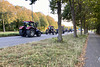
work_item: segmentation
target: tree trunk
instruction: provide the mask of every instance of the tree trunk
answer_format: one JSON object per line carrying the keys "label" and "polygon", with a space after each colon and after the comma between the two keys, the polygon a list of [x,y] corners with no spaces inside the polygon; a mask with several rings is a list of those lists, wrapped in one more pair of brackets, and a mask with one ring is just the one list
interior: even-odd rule
{"label": "tree trunk", "polygon": [[86,23],[85,20],[85,16],[83,17],[84,21],[84,34],[86,34],[86,25],[85,27]]}
{"label": "tree trunk", "polygon": [[3,32],[5,32],[5,28],[4,19],[3,20]]}
{"label": "tree trunk", "polygon": [[57,2],[58,8],[58,13],[57,11],[58,15],[58,41],[61,42],[62,40],[62,34],[61,21],[61,2],[59,1]]}
{"label": "tree trunk", "polygon": [[86,27],[86,35],[88,32],[88,24]]}
{"label": "tree trunk", "polygon": [[98,24],[96,28],[96,33],[99,34],[100,34],[100,24]]}
{"label": "tree trunk", "polygon": [[72,3],[71,0],[69,0],[71,11],[72,18],[74,31],[74,37],[77,37],[76,26],[75,16],[74,5],[74,0],[72,0]]}
{"label": "tree trunk", "polygon": [[86,35],[88,32],[88,28],[86,28]]}
{"label": "tree trunk", "polygon": [[[78,0],[79,12],[81,17],[82,7],[82,1]],[[82,16],[80,19],[81,24],[80,25],[80,35],[82,35]]]}
{"label": "tree trunk", "polygon": [[87,34],[87,28],[85,28],[85,34]]}
{"label": "tree trunk", "polygon": [[82,35],[82,18],[81,20],[81,28],[80,26],[81,30],[80,28],[81,32],[80,34]]}
{"label": "tree trunk", "polygon": [[100,26],[98,30],[99,32],[100,35]]}
{"label": "tree trunk", "polygon": [[100,27],[98,27],[98,32],[100,35]]}

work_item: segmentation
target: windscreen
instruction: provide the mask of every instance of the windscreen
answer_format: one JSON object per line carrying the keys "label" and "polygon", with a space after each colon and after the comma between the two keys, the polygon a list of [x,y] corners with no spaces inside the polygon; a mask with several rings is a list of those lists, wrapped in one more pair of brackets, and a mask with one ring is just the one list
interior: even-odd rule
{"label": "windscreen", "polygon": [[24,26],[29,25],[29,22],[23,22],[24,24]]}

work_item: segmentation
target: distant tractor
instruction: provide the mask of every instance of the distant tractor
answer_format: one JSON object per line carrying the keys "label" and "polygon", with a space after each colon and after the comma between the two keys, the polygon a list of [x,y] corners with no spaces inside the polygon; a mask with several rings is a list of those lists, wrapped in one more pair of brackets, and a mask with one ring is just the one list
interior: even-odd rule
{"label": "distant tractor", "polygon": [[54,35],[55,33],[55,31],[54,26],[49,26],[46,30],[46,34],[50,34]]}
{"label": "distant tractor", "polygon": [[[64,34],[65,33],[64,26],[60,26],[62,27],[62,34]],[[58,34],[58,30],[57,28],[55,33]]]}
{"label": "distant tractor", "polygon": [[69,29],[68,32],[72,32],[72,29]]}
{"label": "distant tractor", "polygon": [[25,21],[23,22],[24,26],[19,27],[19,32],[20,36],[24,37],[28,36],[29,37],[33,37],[35,35],[39,37],[41,36],[41,31],[37,29],[37,23],[35,23],[31,21]]}

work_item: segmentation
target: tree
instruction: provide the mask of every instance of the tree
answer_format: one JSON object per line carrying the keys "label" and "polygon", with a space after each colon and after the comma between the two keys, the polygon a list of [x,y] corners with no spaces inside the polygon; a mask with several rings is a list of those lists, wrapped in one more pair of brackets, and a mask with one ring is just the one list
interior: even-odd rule
{"label": "tree", "polygon": [[82,35],[82,19],[83,21],[82,12],[82,3],[84,3],[80,0],[78,0],[78,12],[77,10],[78,14],[77,12],[78,16],[79,20],[78,18],[80,25],[80,32],[81,30],[80,35]]}
{"label": "tree", "polygon": [[64,11],[62,15],[64,17],[62,18],[70,21],[71,19],[73,22],[74,33],[74,37],[77,37],[76,26],[76,14],[75,7],[76,9],[74,2],[75,4],[74,0],[69,0],[66,5],[64,9]]}
{"label": "tree", "polygon": [[10,24],[14,19],[15,21],[15,15],[14,11],[11,10],[16,10],[13,8],[15,7],[11,5],[13,4],[11,4],[7,1],[3,0],[1,1],[0,2],[0,8],[1,10],[0,11],[1,17],[0,17],[2,20],[3,31],[5,32],[5,27],[6,29],[5,25]]}
{"label": "tree", "polygon": [[100,33],[99,29],[100,31],[100,0],[74,0],[76,1],[72,0],[69,0],[69,2],[64,9],[64,11],[62,15],[63,15],[63,19],[71,20],[69,19],[73,17],[71,15],[72,13],[70,9],[69,11],[69,4],[70,2],[70,5],[72,8],[73,5],[71,5],[73,2],[74,4],[74,10],[73,13],[74,11],[73,16],[74,14],[75,12],[75,19],[76,25],[79,25],[79,22],[81,22],[81,36],[82,34],[82,26],[84,29],[84,34],[88,33],[88,29],[93,29],[97,28],[97,32]]}
{"label": "tree", "polygon": [[57,10],[58,18],[58,30],[59,28],[58,33],[58,41],[61,42],[62,40],[62,35],[61,22],[62,17],[61,12],[61,5],[67,0],[50,0],[50,5],[53,15]]}
{"label": "tree", "polygon": [[45,15],[39,12],[36,13],[39,19],[40,23],[41,29],[45,30],[49,25],[48,21]]}
{"label": "tree", "polygon": [[48,15],[46,17],[48,21],[50,27],[51,26],[55,26],[53,27],[58,28],[57,26],[57,22],[55,22],[55,20],[51,17]]}
{"label": "tree", "polygon": [[96,18],[95,25],[97,35],[98,34],[100,34],[100,0],[97,0],[93,1],[91,5],[93,5],[92,9],[93,8],[94,19],[95,18]]}
{"label": "tree", "polygon": [[77,37],[76,26],[75,14],[74,5],[74,0],[70,1],[72,0],[69,0],[69,1],[71,12],[73,24],[74,32],[74,37]]}
{"label": "tree", "polygon": [[90,19],[93,18],[94,15],[93,11],[94,3],[97,2],[93,0],[89,1],[85,0],[83,2],[83,10],[85,11],[82,11],[84,15],[83,14],[84,26],[84,34],[88,33],[88,29],[90,25],[89,24],[91,23]]}

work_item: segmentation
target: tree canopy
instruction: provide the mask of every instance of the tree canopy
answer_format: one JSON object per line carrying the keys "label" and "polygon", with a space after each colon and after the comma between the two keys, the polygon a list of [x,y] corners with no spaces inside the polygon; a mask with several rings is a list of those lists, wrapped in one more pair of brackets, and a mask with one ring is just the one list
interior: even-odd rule
{"label": "tree canopy", "polygon": [[[98,32],[100,29],[100,0],[69,0],[70,2],[73,1],[75,1],[70,4],[74,3],[75,18],[76,24],[78,26],[80,26],[81,23],[81,29],[83,26],[84,30],[84,33],[87,33],[88,31],[88,29],[97,29],[98,34],[100,32]],[[69,2],[67,2],[66,6],[64,8],[63,14],[62,15],[64,20],[72,20],[72,15],[71,17],[72,12],[71,14],[71,9],[70,9],[72,6],[71,7]]]}

